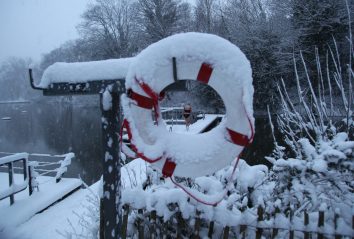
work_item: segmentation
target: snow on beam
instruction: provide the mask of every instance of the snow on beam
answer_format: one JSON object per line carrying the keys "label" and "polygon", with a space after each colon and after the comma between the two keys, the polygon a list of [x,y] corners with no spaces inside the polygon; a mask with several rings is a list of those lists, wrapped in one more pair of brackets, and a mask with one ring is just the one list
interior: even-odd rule
{"label": "snow on beam", "polygon": [[43,88],[48,88],[51,84],[60,83],[65,83],[78,84],[87,83],[95,81],[110,80],[118,80],[125,79],[129,66],[134,58],[122,58],[120,59],[114,59],[98,61],[84,62],[67,63],[63,62],[59,62],[55,63],[47,68],[44,72],[42,78],[38,87]]}

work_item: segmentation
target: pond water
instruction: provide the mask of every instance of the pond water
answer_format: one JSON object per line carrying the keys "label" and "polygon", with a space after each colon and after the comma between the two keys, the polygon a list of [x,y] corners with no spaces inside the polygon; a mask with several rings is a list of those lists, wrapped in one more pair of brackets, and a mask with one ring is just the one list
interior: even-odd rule
{"label": "pond water", "polygon": [[[74,152],[76,156],[65,176],[70,177],[76,177],[80,175],[86,183],[91,184],[98,180],[102,173],[102,162],[101,115],[98,96],[96,103],[88,104],[72,104],[70,101],[66,102],[42,102],[38,103],[32,102],[24,103],[0,104],[0,152],[6,152],[11,153],[22,152],[48,154],[56,155],[70,152]],[[273,146],[273,142],[267,118],[260,117],[256,119],[256,131],[254,143],[246,150],[243,156],[249,164],[267,164],[263,157],[272,153]],[[30,157],[30,160],[44,160],[37,157]],[[45,158],[46,161],[53,160],[59,160],[56,158]],[[4,156],[4,153],[0,153],[0,156]]]}

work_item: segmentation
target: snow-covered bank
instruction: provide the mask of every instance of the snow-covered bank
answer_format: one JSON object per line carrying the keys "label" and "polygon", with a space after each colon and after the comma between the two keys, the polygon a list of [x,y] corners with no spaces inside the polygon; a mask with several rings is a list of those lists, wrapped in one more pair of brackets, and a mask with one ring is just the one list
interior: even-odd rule
{"label": "snow-covered bank", "polygon": [[88,189],[84,189],[77,192],[41,213],[34,216],[28,221],[16,227],[11,227],[0,233],[0,238],[7,239],[35,239],[62,238],[59,233],[64,234],[68,231],[70,231],[72,227],[80,230],[79,220],[81,219],[76,215],[82,215],[85,211],[86,206],[90,205],[89,196],[92,192],[97,192],[98,190],[99,183],[97,182]]}

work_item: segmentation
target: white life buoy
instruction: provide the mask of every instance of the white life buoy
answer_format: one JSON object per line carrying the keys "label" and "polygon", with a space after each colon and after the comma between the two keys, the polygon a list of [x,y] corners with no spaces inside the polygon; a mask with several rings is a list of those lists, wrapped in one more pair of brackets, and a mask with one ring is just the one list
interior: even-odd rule
{"label": "white life buoy", "polygon": [[[132,147],[139,157],[151,163],[156,168],[160,169],[165,176],[176,176],[193,178],[210,174],[230,164],[235,157],[239,156],[243,149],[253,138],[254,123],[252,102],[253,98],[252,73],[250,63],[240,49],[228,41],[215,35],[199,33],[184,33],[171,36],[149,46],[138,55],[130,66],[126,78],[126,84],[127,94],[122,95],[122,105],[125,119],[123,125],[127,128]],[[210,86],[218,93],[224,102],[226,110],[226,115],[220,124],[209,132],[201,134],[180,134],[168,131],[160,116],[158,101],[163,89],[174,82],[172,58],[176,60],[177,80],[197,80]],[[152,118],[152,109],[154,109],[157,125]]]}

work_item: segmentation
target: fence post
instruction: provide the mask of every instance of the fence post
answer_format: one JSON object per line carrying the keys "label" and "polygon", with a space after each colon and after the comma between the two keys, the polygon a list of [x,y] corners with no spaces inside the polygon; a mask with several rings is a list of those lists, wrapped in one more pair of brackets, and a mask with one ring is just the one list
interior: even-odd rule
{"label": "fence post", "polygon": [[309,239],[310,233],[307,231],[309,222],[309,216],[306,210],[304,212],[304,224],[305,228],[304,235],[304,239]]}
{"label": "fence post", "polygon": [[197,210],[196,213],[195,223],[194,232],[194,238],[197,238],[195,239],[199,238],[200,223],[201,223],[200,215],[200,211]]}
{"label": "fence post", "polygon": [[153,212],[152,210],[150,214],[151,226],[150,237],[151,239],[155,239],[156,237],[156,212],[154,209]]}
{"label": "fence post", "polygon": [[144,239],[144,229],[143,214],[143,209],[138,209],[138,215],[139,213],[138,218],[138,238],[140,239]]}
{"label": "fence post", "polygon": [[280,211],[279,207],[276,207],[275,210],[274,216],[274,220],[272,234],[272,239],[273,239],[277,236],[278,232],[278,228],[275,227],[275,222],[277,214],[281,212]]}
{"label": "fence post", "polygon": [[214,221],[211,221],[209,225],[208,236],[210,238],[212,238],[214,229]]}
{"label": "fence post", "polygon": [[319,211],[318,226],[319,231],[321,231],[321,232],[316,233],[318,234],[318,237],[316,238],[320,239],[324,239],[324,237],[322,233],[322,231],[324,225],[324,211]]}
{"label": "fence post", "polygon": [[177,217],[177,239],[183,238],[182,237],[182,233],[183,223],[183,219],[182,214],[179,210],[176,215]]}
{"label": "fence post", "polygon": [[334,217],[335,235],[335,239],[340,239],[341,237],[341,236],[337,234],[338,224],[339,215],[336,209]]}
{"label": "fence post", "polygon": [[[354,215],[352,215],[352,228],[354,231]],[[354,237],[351,238],[354,239]]]}
{"label": "fence post", "polygon": [[292,230],[292,228],[293,214],[294,214],[292,208],[290,210],[289,218],[290,217],[289,219],[290,223],[289,238],[289,239],[293,239],[294,237],[294,230]]}
{"label": "fence post", "polygon": [[127,238],[127,234],[128,220],[129,211],[129,207],[126,203],[124,206],[123,204],[123,214],[122,229],[121,236],[122,234],[122,239],[126,239]]}
{"label": "fence post", "polygon": [[[240,235],[242,239],[245,239],[246,235],[247,225],[240,225]],[[246,208],[245,207],[241,207],[240,211],[242,212],[242,218],[243,216],[243,212],[244,212]]]}
{"label": "fence post", "polygon": [[259,205],[257,209],[257,216],[258,214],[257,222],[258,226],[257,224],[256,239],[260,239],[262,237],[263,229],[258,227],[259,226],[259,222],[263,221],[263,213],[264,211],[261,205]]}
{"label": "fence post", "polygon": [[223,239],[228,239],[229,238],[229,234],[230,228],[229,226],[225,226],[224,228],[223,235]]}

